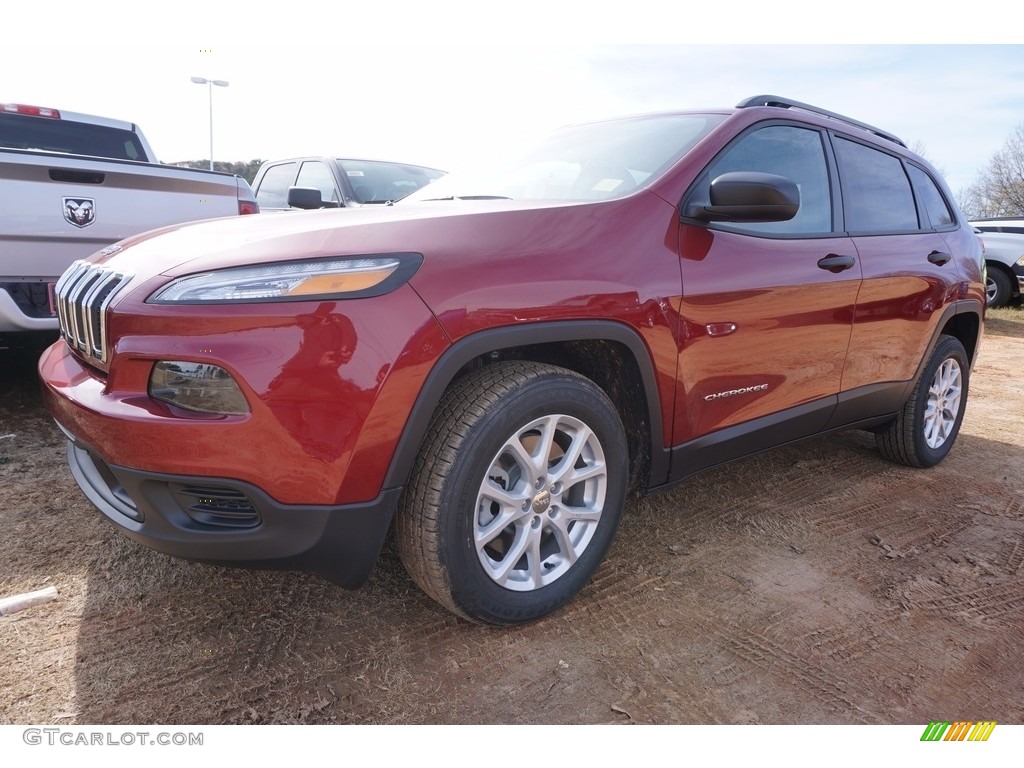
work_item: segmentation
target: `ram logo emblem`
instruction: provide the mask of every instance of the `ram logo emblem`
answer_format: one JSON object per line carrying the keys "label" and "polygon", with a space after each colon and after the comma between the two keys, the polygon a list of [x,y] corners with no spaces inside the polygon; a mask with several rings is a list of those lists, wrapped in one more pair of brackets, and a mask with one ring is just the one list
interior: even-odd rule
{"label": "ram logo emblem", "polygon": [[83,228],[92,224],[95,220],[95,203],[94,199],[86,198],[75,198],[65,197],[63,200],[63,213],[65,220],[76,227]]}

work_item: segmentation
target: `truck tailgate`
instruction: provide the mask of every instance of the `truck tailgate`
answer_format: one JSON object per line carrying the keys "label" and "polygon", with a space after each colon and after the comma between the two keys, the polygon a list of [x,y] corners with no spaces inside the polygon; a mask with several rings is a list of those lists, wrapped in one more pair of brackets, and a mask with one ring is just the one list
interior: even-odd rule
{"label": "truck tailgate", "polygon": [[238,214],[239,179],[230,175],[168,166],[26,152],[0,152],[0,197],[5,201],[0,213],[0,278],[56,279],[71,263],[125,237],[162,226],[188,221]]}

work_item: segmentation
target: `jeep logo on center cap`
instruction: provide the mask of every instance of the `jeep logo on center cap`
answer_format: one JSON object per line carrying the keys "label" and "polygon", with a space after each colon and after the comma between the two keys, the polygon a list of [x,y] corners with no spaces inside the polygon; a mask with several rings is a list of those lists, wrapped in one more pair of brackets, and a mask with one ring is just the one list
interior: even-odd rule
{"label": "jeep logo on center cap", "polygon": [[83,228],[92,224],[95,220],[95,203],[94,199],[88,198],[77,198],[63,197],[63,213],[65,220],[76,227]]}
{"label": "jeep logo on center cap", "polygon": [[532,505],[534,512],[538,514],[542,513],[550,506],[551,500],[551,494],[547,491],[542,491],[534,497]]}

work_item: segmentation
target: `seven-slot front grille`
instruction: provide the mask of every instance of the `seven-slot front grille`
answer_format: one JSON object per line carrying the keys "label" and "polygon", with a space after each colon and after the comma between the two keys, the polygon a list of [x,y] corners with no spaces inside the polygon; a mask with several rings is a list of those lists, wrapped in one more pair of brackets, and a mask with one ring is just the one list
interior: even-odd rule
{"label": "seven-slot front grille", "polygon": [[120,288],[131,279],[131,275],[83,261],[77,261],[60,277],[55,289],[60,330],[63,337],[69,345],[102,362],[106,362],[108,355],[106,325],[106,309]]}

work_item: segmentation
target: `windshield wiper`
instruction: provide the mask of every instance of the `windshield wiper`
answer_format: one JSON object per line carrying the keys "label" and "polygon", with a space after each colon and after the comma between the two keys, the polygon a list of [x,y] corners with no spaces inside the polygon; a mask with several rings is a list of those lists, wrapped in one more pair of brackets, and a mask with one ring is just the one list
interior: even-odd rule
{"label": "windshield wiper", "polygon": [[450,196],[435,198],[430,198],[423,201],[450,201],[458,199],[459,200],[496,200],[500,199],[509,200],[513,198],[500,195],[462,195],[458,196]]}

